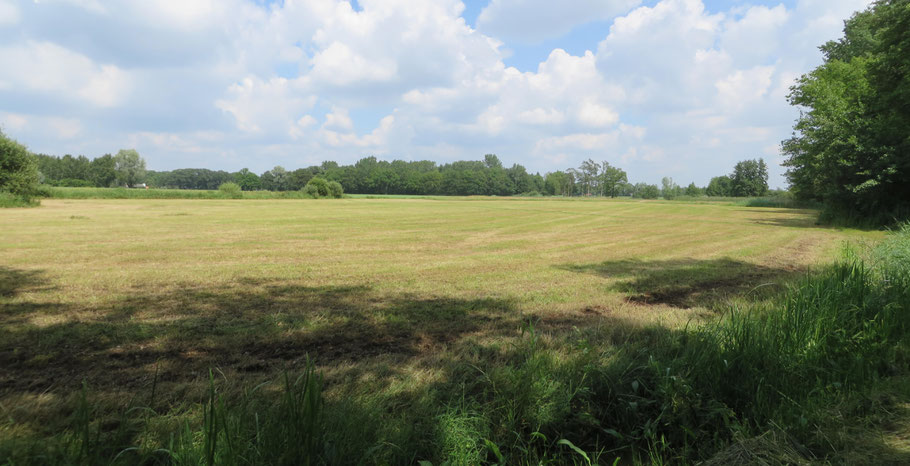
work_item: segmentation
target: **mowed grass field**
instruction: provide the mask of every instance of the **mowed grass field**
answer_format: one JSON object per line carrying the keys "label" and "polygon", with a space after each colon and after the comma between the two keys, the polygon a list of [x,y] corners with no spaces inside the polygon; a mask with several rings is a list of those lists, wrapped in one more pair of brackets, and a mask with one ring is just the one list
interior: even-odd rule
{"label": "mowed grass field", "polygon": [[447,381],[453,365],[482,353],[505,351],[531,328],[545,340],[564,341],[591,328],[617,346],[643,328],[678,329],[710,320],[739,301],[757,301],[780,290],[781,285],[835,260],[843,243],[875,243],[884,234],[817,227],[814,211],[634,200],[452,198],[440,199],[247,200],[43,200],[41,208],[0,210],[0,401],[7,419],[0,436],[40,437],[54,432],[72,411],[67,405],[85,382],[99,406],[115,407],[139,397],[159,412],[187,409],[206,398],[211,368],[224,380],[273,380],[283,372],[300,370],[309,356],[326,380],[326,397],[388,396],[404,411],[425,387]]}

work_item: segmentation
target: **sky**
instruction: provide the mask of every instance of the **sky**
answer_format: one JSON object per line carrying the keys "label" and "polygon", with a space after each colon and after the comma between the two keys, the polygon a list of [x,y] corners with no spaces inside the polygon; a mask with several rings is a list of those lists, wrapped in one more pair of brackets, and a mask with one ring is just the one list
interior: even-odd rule
{"label": "sky", "polygon": [[680,184],[705,184],[714,176],[729,173],[738,160],[762,157],[769,163],[772,187],[785,187],[779,143],[790,136],[799,111],[785,100],[795,79],[822,63],[818,46],[842,35],[843,21],[871,0],[465,0],[0,0],[0,129],[37,153],[96,156],[135,147],[151,169],[199,168],[264,171],[280,164],[289,170],[333,160],[346,165],[371,154],[381,159],[452,161],[481,159],[485,153],[496,153],[507,166],[516,163],[541,173],[574,167],[589,158],[624,168],[633,182],[657,183],[666,175]]}

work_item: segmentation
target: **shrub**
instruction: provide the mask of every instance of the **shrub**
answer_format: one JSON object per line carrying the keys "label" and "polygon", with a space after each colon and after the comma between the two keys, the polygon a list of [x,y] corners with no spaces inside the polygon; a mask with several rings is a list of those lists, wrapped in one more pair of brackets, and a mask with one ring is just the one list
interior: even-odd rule
{"label": "shrub", "polygon": [[319,177],[313,177],[303,189],[304,193],[314,198],[327,197],[331,196],[334,197],[341,197],[341,187],[339,183],[338,186],[339,195],[335,196],[329,182],[323,178]]}
{"label": "shrub", "polygon": [[5,192],[0,191],[0,208],[23,207],[28,207],[37,206],[39,202],[33,199]]}
{"label": "shrub", "polygon": [[[25,147],[0,132],[0,192],[8,193],[28,203],[33,195],[38,183],[39,176],[36,162]],[[7,195],[7,199],[12,198]]]}
{"label": "shrub", "polygon": [[227,182],[221,184],[218,189],[221,194],[225,197],[229,198],[238,199],[243,197],[242,191],[241,187],[237,184],[232,182]]}
{"label": "shrub", "polygon": [[328,182],[328,187],[329,195],[334,198],[343,198],[343,190],[342,186],[339,182],[335,181]]}
{"label": "shrub", "polygon": [[81,179],[68,178],[60,180],[56,183],[56,186],[65,187],[95,187],[95,184],[93,182]]}
{"label": "shrub", "polygon": [[310,184],[308,183],[305,187],[300,190],[307,196],[316,199],[320,198],[319,190],[316,184]]}
{"label": "shrub", "polygon": [[643,185],[637,194],[637,197],[644,199],[657,199],[660,195],[660,189],[655,185]]}

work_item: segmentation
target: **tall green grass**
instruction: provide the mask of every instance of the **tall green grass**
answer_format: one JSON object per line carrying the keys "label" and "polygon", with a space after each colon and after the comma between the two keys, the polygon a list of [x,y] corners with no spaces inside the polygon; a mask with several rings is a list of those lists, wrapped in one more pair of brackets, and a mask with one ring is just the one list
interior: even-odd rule
{"label": "tall green grass", "polygon": [[747,207],[782,208],[803,209],[818,209],[822,207],[817,203],[797,200],[792,194],[786,193],[757,197],[722,197],[700,196],[677,196],[672,200],[693,203],[716,203],[729,204]]}
{"label": "tall green grass", "polygon": [[40,201],[36,199],[12,194],[7,192],[0,192],[0,208],[30,207],[35,207],[40,205]]}
{"label": "tall green grass", "polygon": [[116,423],[102,422],[87,390],[80,394],[67,428],[48,439],[7,438],[0,441],[0,458],[11,464],[415,464],[615,464],[618,459],[626,464],[730,463],[733,458],[783,464],[813,460],[843,462],[843,443],[827,434],[826,426],[848,422],[857,412],[832,412],[831,407],[863,396],[872,387],[910,378],[910,226],[904,226],[863,260],[849,254],[837,265],[807,276],[771,301],[731,310],[711,324],[680,330],[653,327],[640,329],[589,328],[563,338],[543,338],[530,321],[519,344],[503,347],[470,344],[456,351],[441,382],[417,388],[406,396],[378,393],[348,397],[325,397],[319,375],[310,363],[299,377],[285,376],[279,384],[260,385],[236,395],[229,383],[212,377],[206,403],[181,413],[156,413],[145,407],[126,406]]}
{"label": "tall green grass", "polygon": [[195,190],[173,189],[148,189],[106,188],[58,187],[45,186],[43,190],[43,197],[59,199],[240,199],[310,199],[311,197],[300,191],[257,191],[229,192],[222,190]]}

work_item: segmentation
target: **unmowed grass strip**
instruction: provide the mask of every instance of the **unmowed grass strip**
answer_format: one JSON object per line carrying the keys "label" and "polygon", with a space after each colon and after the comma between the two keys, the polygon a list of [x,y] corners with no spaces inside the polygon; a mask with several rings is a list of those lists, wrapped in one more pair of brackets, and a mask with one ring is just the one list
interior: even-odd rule
{"label": "unmowed grass strip", "polygon": [[20,196],[5,192],[0,192],[0,208],[9,208],[32,207],[36,207],[40,205],[40,200],[32,198]]}
{"label": "unmowed grass strip", "polygon": [[310,363],[300,376],[286,375],[274,383],[239,389],[213,374],[206,403],[162,414],[132,403],[113,419],[94,411],[90,389],[77,395],[68,428],[47,440],[13,436],[14,426],[4,426],[0,455],[9,464],[409,464],[614,464],[618,457],[625,463],[672,464],[706,461],[710,464],[845,462],[861,451],[863,460],[878,464],[906,462],[910,453],[882,443],[880,435],[843,435],[850,423],[865,424],[867,433],[883,427],[868,420],[886,417],[895,406],[907,403],[910,368],[910,334],[906,317],[910,307],[910,227],[904,225],[864,260],[848,255],[838,264],[807,277],[770,302],[731,309],[719,320],[696,328],[673,330],[657,326],[629,330],[618,337],[611,329],[584,329],[564,338],[545,338],[532,320],[517,344],[502,348],[473,343],[450,355],[447,376],[406,396],[384,395],[329,398],[323,394],[321,379]]}
{"label": "unmowed grass strip", "polygon": [[691,203],[726,204],[747,207],[783,208],[798,209],[819,209],[823,206],[814,202],[797,200],[792,194],[783,194],[781,195],[772,195],[757,197],[731,197],[709,196],[694,196],[684,195],[673,198],[672,201]]}
{"label": "unmowed grass strip", "polygon": [[221,190],[193,190],[175,189],[103,188],[48,187],[43,188],[43,195],[48,198],[59,199],[262,199],[311,199],[311,197],[300,191],[244,191],[238,194]]}

